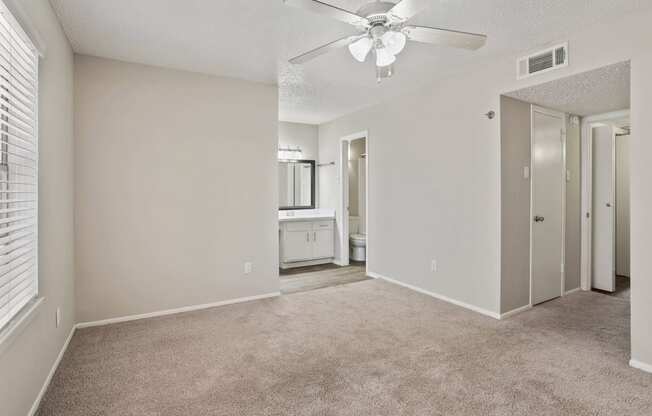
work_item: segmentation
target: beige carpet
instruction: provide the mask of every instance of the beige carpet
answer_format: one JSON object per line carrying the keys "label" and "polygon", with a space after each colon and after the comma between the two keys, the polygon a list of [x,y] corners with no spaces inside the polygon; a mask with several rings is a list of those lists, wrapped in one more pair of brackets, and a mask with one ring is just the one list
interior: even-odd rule
{"label": "beige carpet", "polygon": [[382,281],[367,281],[186,314],[81,330],[75,335],[43,401],[39,415],[91,416],[96,415],[375,415],[618,415],[652,415],[652,375],[629,368],[629,302],[595,293],[578,293],[543,305],[505,321],[497,321]]}

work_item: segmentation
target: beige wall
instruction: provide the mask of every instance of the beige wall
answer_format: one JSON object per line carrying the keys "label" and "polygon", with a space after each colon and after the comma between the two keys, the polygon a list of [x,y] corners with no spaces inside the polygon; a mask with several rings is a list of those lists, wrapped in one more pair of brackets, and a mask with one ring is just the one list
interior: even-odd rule
{"label": "beige wall", "polygon": [[501,128],[501,313],[505,313],[530,304],[530,180],[525,178],[523,169],[531,166],[531,104],[508,97],[502,95],[500,112]]}
{"label": "beige wall", "polygon": [[[45,55],[39,66],[39,149],[39,295],[46,299],[32,319],[0,347],[0,416],[27,416],[74,323],[74,254],[73,221],[73,53],[48,2],[43,0],[25,0],[19,2],[25,20],[45,43]],[[55,328],[55,316],[57,307],[61,308],[62,321],[59,328]],[[10,8],[13,2],[6,2]]]}
{"label": "beige wall", "polygon": [[[488,120],[483,114],[492,109],[498,111],[499,95],[487,87],[486,75],[476,72],[438,85],[431,93],[416,92],[319,126],[320,158],[321,162],[338,161],[339,138],[367,130],[368,172],[367,264],[370,271],[480,308],[490,313],[497,313],[499,309],[499,182],[499,120]],[[340,209],[337,180],[338,167],[323,169],[320,175],[320,203],[322,207]],[[434,258],[438,263],[438,272],[431,272],[431,262]],[[338,228],[343,224],[342,212],[337,212]],[[337,239],[336,256],[340,256],[342,243]]]}
{"label": "beige wall", "polygon": [[318,160],[318,126],[314,125],[288,122],[279,122],[278,127],[279,146],[284,147],[289,146],[293,148],[297,146],[301,147],[302,151],[300,158],[307,160]]}
{"label": "beige wall", "polygon": [[[77,278],[76,291],[78,322],[86,322],[278,292],[277,179],[277,87],[83,56],[75,56],[75,133]],[[253,274],[243,275],[244,261],[253,261]]]}

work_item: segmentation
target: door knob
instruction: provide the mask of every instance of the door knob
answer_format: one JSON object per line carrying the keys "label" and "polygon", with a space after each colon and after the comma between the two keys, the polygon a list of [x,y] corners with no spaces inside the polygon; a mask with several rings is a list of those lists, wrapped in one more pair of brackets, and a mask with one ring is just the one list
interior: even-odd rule
{"label": "door knob", "polygon": [[606,207],[610,207],[608,208],[612,207],[612,204],[611,203],[606,203]]}
{"label": "door knob", "polygon": [[541,216],[535,216],[534,219],[535,222],[544,222],[545,218]]}

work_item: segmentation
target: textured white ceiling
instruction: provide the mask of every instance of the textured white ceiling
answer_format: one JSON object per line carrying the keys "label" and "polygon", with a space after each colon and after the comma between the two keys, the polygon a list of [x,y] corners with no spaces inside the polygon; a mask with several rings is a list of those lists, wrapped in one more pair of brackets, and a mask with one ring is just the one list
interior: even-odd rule
{"label": "textured white ceiling", "polygon": [[[278,83],[280,89],[279,118],[290,121],[320,123],[431,83],[438,77],[445,76],[467,62],[507,53],[519,53],[553,41],[561,40],[577,30],[579,25],[586,26],[652,7],[652,0],[434,0],[430,7],[413,19],[413,23],[488,34],[489,39],[486,47],[476,53],[428,45],[411,43],[399,57],[395,77],[378,85],[375,81],[373,63],[356,63],[344,48],[301,66],[289,65],[287,59],[340,37],[354,33],[353,28],[343,23],[285,5],[279,0],[51,0],[75,51],[84,54],[269,83]],[[366,0],[322,0],[349,10],[357,10]]]}
{"label": "textured white ceiling", "polygon": [[630,62],[625,62],[605,67],[512,92],[505,95],[524,101],[545,107],[581,116],[597,115],[630,108]]}

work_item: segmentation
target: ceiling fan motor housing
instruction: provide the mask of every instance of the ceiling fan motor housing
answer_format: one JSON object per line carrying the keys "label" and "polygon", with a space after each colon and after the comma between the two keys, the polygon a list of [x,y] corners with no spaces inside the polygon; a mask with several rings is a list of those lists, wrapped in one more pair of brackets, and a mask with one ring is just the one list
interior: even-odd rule
{"label": "ceiling fan motor housing", "polygon": [[374,1],[363,6],[358,10],[356,14],[362,16],[366,18],[371,22],[373,22],[373,18],[377,16],[382,16],[387,19],[386,13],[391,10],[396,4],[394,3],[379,1]]}
{"label": "ceiling fan motor housing", "polygon": [[371,37],[375,40],[382,38],[382,37],[388,30],[388,28],[382,24],[372,26],[369,30],[369,33]]}

